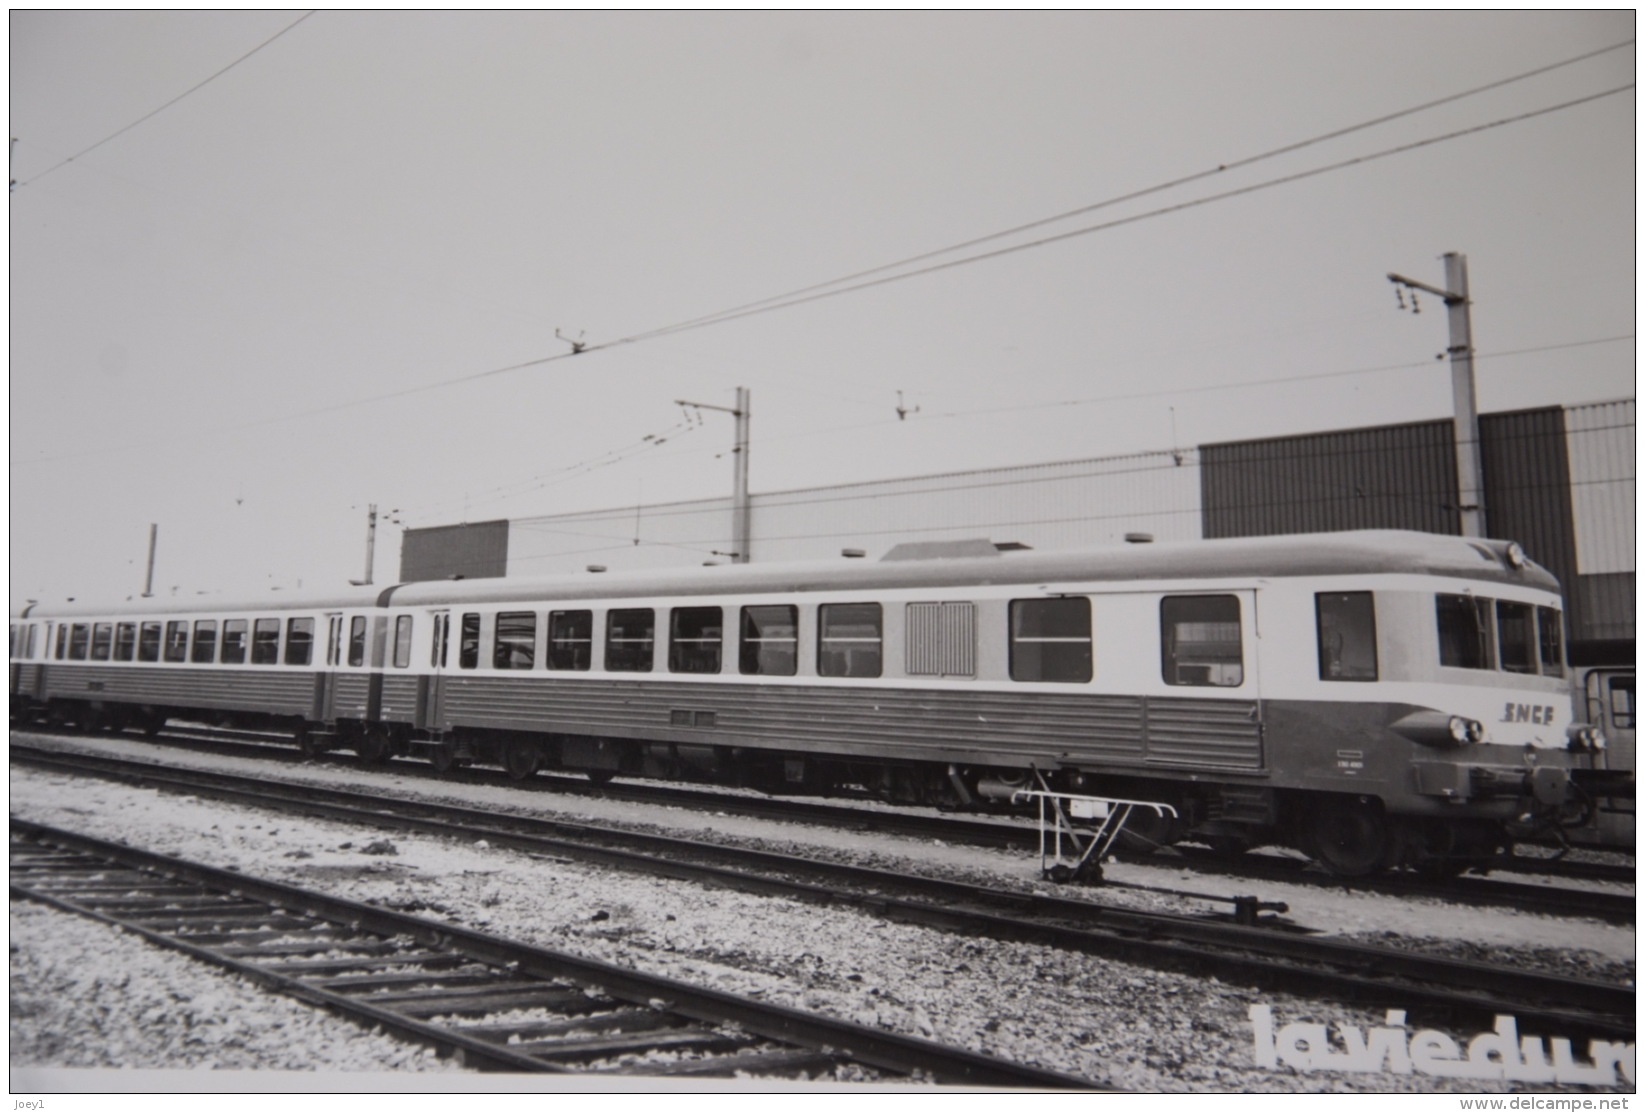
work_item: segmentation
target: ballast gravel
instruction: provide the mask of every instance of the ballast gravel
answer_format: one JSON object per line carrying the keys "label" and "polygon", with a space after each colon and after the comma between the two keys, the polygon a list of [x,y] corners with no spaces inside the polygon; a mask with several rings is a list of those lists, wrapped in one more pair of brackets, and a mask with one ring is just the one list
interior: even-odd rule
{"label": "ballast gravel", "polygon": [[[1033,945],[972,938],[881,920],[863,912],[738,893],[452,840],[370,830],[14,766],[10,783],[13,814],[52,824],[719,989],[963,1047],[1125,1089],[1149,1092],[1477,1092],[1522,1089],[1511,1083],[1450,1080],[1421,1075],[1316,1073],[1257,1066],[1248,1008],[1268,1004],[1281,1024],[1298,1021],[1372,1028],[1385,1022],[1382,1012],[1274,993]],[[134,989],[128,946],[200,972],[194,964],[93,924],[95,933],[35,929],[42,919],[73,923],[73,917],[12,903],[13,1064],[90,1065],[49,1034],[68,1021],[50,1010],[92,1014],[75,1022],[97,1065],[393,1070],[450,1069],[451,1065],[392,1041],[357,1045],[283,1018],[305,1007],[240,986],[252,1000],[222,1007],[179,969],[152,980],[157,989]],[[438,785],[342,765],[268,766],[242,760],[165,752],[165,760],[347,785],[368,791],[386,788],[545,813],[609,811],[610,801],[575,800],[496,785]],[[852,852],[899,866],[937,857],[946,868],[1024,879],[1037,864],[1013,852],[933,847],[931,841],[876,834]],[[702,836],[710,825],[734,837],[805,841],[794,826],[625,803],[627,820]],[[1630,930],[1626,942],[1555,950],[1582,954],[1581,967],[1632,980]],[[1369,903],[1347,928],[1355,933],[1394,930],[1400,907],[1375,916]],[[98,988],[84,1007],[52,986],[70,976]],[[181,1027],[156,1012],[181,985],[187,995]],[[1544,945],[1540,928],[1519,945],[1491,930],[1490,951]],[[235,1017],[233,1040],[190,1044],[199,1031],[218,1036]],[[86,747],[134,755],[143,744],[98,743]],[[317,1047],[341,1057],[321,1067]]]}

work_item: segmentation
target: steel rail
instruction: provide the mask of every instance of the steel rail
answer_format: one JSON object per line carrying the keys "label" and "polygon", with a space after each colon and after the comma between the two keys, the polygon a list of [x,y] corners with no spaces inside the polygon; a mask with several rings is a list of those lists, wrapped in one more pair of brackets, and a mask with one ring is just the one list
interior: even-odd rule
{"label": "steel rail", "polygon": [[[1147,963],[1205,968],[1290,988],[1299,985],[1354,997],[1465,1010],[1484,1016],[1513,1011],[1522,1020],[1611,1035],[1633,1032],[1634,987],[1332,939],[1318,939],[1164,913],[1146,913],[1085,901],[1014,892],[693,840],[567,822],[201,771],[181,771],[102,757],[80,772],[107,776],[375,827],[408,830],[471,841],[475,838],[536,854],[579,858],[611,866],[754,892],[867,908],[878,915],[940,928],[1035,942]],[[885,894],[910,890],[938,896],[951,904],[940,906],[903,900]],[[758,874],[695,862],[707,855],[758,867]],[[795,875],[820,875],[854,886],[847,890],[793,880]],[[1008,916],[973,910],[978,904],[1011,910]],[[76,772],[73,763],[53,763],[54,767]]]}
{"label": "steel rail", "polygon": [[[807,1053],[775,1056],[776,1065],[790,1070],[795,1060],[852,1062],[900,1075],[928,1076],[950,1084],[1041,1089],[1101,1089],[1090,1082],[1067,1075],[746,998],[399,912],[13,818],[10,894],[110,923],[313,1004],[465,1057],[466,1062],[494,1069],[561,1072],[570,1068],[549,1056],[587,1057],[588,1047],[508,1045],[419,1018],[505,1011],[491,1006],[600,996],[646,1014],[663,1013],[693,1025],[731,1026],[745,1034]],[[311,950],[364,950],[377,955],[366,964],[408,966],[415,960],[395,955],[396,940],[405,940],[449,962],[452,954],[497,974],[479,990],[438,988],[454,982],[448,973],[370,975],[341,979],[314,977],[361,966],[356,960],[329,960],[297,977],[248,960],[257,949],[251,941],[259,921],[275,925],[276,955],[301,953],[302,944],[291,942],[306,930],[323,929]],[[230,899],[231,903],[176,910],[166,898],[135,902],[94,889],[91,896],[75,900],[72,887],[29,885],[30,872],[50,874],[65,864],[95,881],[98,860]],[[341,992],[343,985],[383,988],[432,982],[434,988],[381,994],[378,1002]],[[154,926],[170,919],[200,929],[233,923],[238,932],[194,931],[194,941]],[[76,862],[29,859],[28,847],[58,848],[77,858]],[[760,1059],[747,1053],[724,1060],[727,1071],[758,1071]],[[705,1074],[713,1064],[692,1063]]]}

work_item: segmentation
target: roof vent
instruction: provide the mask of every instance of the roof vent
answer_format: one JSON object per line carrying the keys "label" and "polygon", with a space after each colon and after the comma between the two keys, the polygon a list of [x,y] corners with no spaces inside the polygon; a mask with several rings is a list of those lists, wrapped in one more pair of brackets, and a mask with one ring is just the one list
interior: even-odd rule
{"label": "roof vent", "polygon": [[1030,551],[1033,547],[1024,543],[1013,541],[1008,542],[995,542],[994,547],[999,552],[1007,552]]}
{"label": "roof vent", "polygon": [[936,541],[903,543],[895,546],[882,557],[881,561],[895,561],[997,556],[999,551],[988,539],[968,539],[964,540]]}
{"label": "roof vent", "polygon": [[845,558],[852,559],[860,559],[866,557],[866,550],[858,548],[845,548],[841,550],[840,555]]}
{"label": "roof vent", "polygon": [[607,571],[607,566],[596,564],[591,564],[587,566],[587,571],[591,573],[602,573]]}
{"label": "roof vent", "polygon": [[1154,537],[1151,533],[1143,532],[1130,532],[1125,534],[1124,539],[1127,543],[1138,544],[1153,543]]}

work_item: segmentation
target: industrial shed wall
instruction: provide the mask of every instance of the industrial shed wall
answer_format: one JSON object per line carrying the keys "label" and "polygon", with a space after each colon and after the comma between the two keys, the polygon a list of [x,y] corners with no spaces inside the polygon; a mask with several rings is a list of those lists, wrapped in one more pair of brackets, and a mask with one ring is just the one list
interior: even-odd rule
{"label": "industrial shed wall", "polygon": [[1460,532],[1452,421],[1438,421],[1201,446],[1204,537],[1215,538],[1385,528],[1452,534]]}
{"label": "industrial shed wall", "polygon": [[507,519],[412,530],[404,532],[401,547],[400,581],[446,579],[455,576],[466,578],[502,577],[508,572],[510,523]]}

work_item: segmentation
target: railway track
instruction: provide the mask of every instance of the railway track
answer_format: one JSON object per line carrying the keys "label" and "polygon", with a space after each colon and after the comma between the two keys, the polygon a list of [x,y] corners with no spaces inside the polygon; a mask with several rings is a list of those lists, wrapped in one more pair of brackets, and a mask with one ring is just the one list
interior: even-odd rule
{"label": "railway track", "polygon": [[786,1076],[855,1064],[888,1077],[909,1077],[963,1085],[1044,1089],[1097,1089],[1081,1079],[674,981],[450,925],[13,819],[10,849],[10,895],[102,921],[232,971],[271,989],[435,1048],[480,1069],[683,1077]]}
{"label": "railway track", "polygon": [[[1511,907],[1542,914],[1591,917],[1613,923],[1635,923],[1637,902],[1630,894],[1473,876],[1438,881],[1405,872],[1350,879],[1333,876],[1301,860],[1251,853],[1231,858],[1182,846],[1147,854],[1121,853],[1123,859],[1247,881],[1267,881],[1393,896],[1424,896],[1477,906]],[[854,829],[883,831],[972,845],[1034,849],[1038,836],[1033,826],[907,811],[889,811],[784,798],[778,799],[712,792],[641,782],[620,782],[597,786],[573,775],[540,775],[526,784],[555,792]],[[1521,855],[1504,861],[1497,870],[1556,880],[1634,884],[1636,874],[1631,866]],[[289,738],[277,735],[169,726],[161,738],[192,748],[241,748],[256,756],[301,761]],[[437,782],[451,779],[418,761],[394,762],[396,773],[427,776]],[[490,780],[520,786],[499,771],[470,770],[458,775],[480,783]]]}
{"label": "railway track", "polygon": [[[1634,988],[1335,940],[1312,938],[1195,917],[1136,912],[1086,901],[980,887],[698,841],[348,792],[73,755],[69,758],[20,756],[68,772],[95,774],[263,807],[391,829],[477,840],[554,858],[566,857],[749,891],[861,907],[888,918],[998,938],[1023,939],[1169,968],[1188,969],[1280,988],[1479,1016],[1513,1013],[1526,1026],[1540,1024],[1554,1031],[1613,1036],[1633,1033]],[[896,893],[916,893],[935,900],[907,900]]]}

